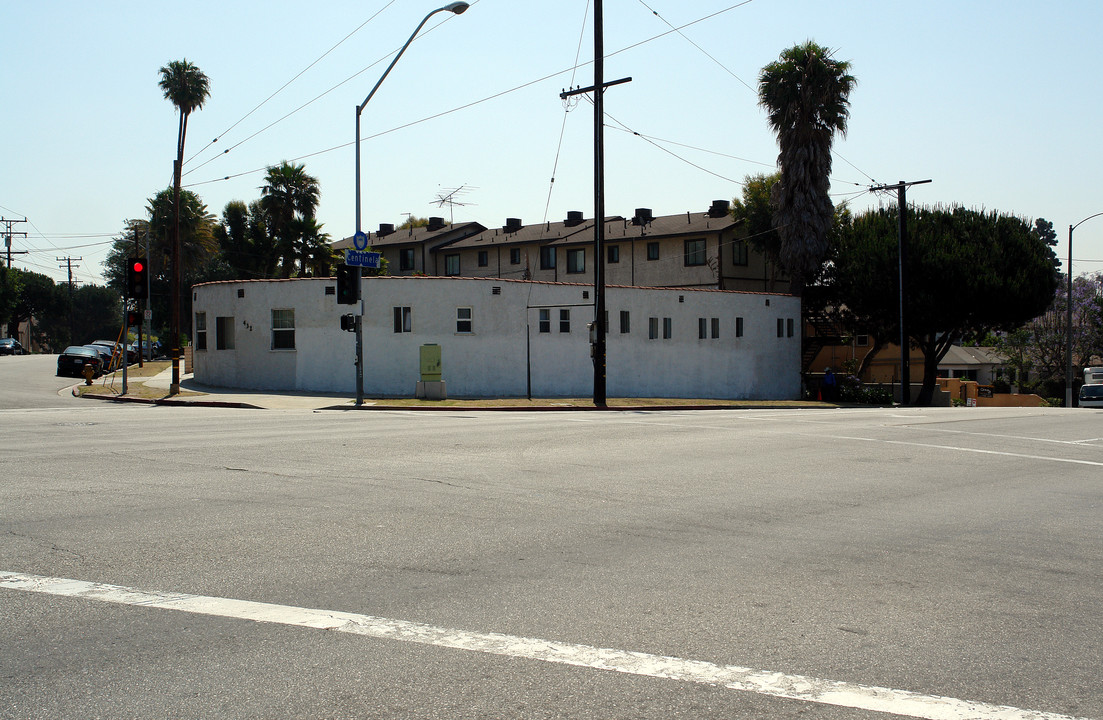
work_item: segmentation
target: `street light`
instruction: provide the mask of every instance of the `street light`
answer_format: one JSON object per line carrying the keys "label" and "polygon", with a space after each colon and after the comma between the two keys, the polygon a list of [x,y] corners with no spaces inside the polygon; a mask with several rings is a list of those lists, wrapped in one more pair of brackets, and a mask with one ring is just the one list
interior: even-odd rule
{"label": "street light", "polygon": [[1073,232],[1076,227],[1093,218],[1103,216],[1103,211],[1088,217],[1069,227],[1068,257],[1067,272],[1067,295],[1066,302],[1067,306],[1066,343],[1066,408],[1071,408],[1073,401],[1073,375],[1072,342],[1073,277],[1072,266],[1072,246]]}
{"label": "street light", "polygon": [[[396,55],[363,102],[356,107],[355,118],[355,229],[357,236],[361,231],[361,181],[360,120],[362,111],[375,94],[387,76],[428,20],[437,13],[446,11],[458,15],[469,9],[469,3],[460,1],[451,3],[432,11],[425,16]],[[362,325],[363,307],[361,282],[362,269],[357,266],[356,301],[359,306],[355,321],[356,371],[356,405],[360,407],[363,403],[363,342]]]}

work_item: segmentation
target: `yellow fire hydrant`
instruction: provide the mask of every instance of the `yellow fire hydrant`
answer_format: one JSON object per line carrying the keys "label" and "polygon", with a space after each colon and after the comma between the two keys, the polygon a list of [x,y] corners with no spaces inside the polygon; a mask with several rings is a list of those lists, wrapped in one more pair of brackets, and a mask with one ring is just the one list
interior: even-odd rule
{"label": "yellow fire hydrant", "polygon": [[86,364],[83,368],[82,373],[85,379],[85,384],[89,386],[92,385],[93,378],[94,374],[94,368],[90,365]]}

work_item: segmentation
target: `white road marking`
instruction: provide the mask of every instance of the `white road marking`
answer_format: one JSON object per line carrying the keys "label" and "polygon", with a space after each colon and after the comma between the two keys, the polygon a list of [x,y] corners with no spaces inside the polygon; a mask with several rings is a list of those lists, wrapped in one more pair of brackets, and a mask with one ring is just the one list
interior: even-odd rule
{"label": "white road marking", "polygon": [[650,677],[713,685],[767,696],[935,720],[1087,720],[1067,715],[1035,711],[900,690],[636,652],[492,633],[479,633],[351,613],[296,607],[233,599],[154,591],[78,580],[0,571],[0,588],[136,606],[175,610],[190,613],[350,633],[380,639],[386,639]]}
{"label": "white road marking", "polygon": [[837,435],[820,435],[816,437],[843,440],[847,440],[894,445],[899,445],[965,452],[1060,463],[1075,464],[1103,467],[1103,462],[1096,461],[1018,453],[937,444],[933,443],[924,443]]}

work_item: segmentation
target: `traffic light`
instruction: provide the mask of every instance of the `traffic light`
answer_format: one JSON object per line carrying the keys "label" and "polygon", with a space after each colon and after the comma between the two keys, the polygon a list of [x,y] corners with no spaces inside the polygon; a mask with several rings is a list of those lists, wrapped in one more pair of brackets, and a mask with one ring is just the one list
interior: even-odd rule
{"label": "traffic light", "polygon": [[340,264],[337,267],[337,304],[355,304],[357,301],[357,286],[360,280],[359,267]]}
{"label": "traffic light", "polygon": [[341,316],[340,320],[341,328],[343,331],[355,332],[355,316],[352,314],[346,314]]}
{"label": "traffic light", "polygon": [[140,325],[140,313],[136,310],[127,310],[127,327],[136,327]]}
{"label": "traffic light", "polygon": [[148,262],[146,257],[133,257],[128,259],[126,273],[126,297],[132,299],[145,299],[148,295]]}

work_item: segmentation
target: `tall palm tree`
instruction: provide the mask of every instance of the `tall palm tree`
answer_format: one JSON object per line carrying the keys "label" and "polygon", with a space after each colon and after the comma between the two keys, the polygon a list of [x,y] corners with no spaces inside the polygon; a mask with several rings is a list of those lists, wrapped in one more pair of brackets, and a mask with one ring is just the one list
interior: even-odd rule
{"label": "tall palm tree", "polygon": [[172,376],[170,394],[178,394],[180,382],[179,362],[180,354],[180,295],[181,287],[179,217],[181,175],[188,117],[194,111],[201,108],[209,95],[209,78],[193,64],[185,60],[173,61],[160,69],[161,77],[159,85],[166,99],[170,100],[179,112],[177,158],[174,164],[174,208],[172,293],[171,338]]}
{"label": "tall palm tree", "polygon": [[850,63],[833,59],[829,50],[811,41],[784,50],[777,61],[764,67],[759,77],[759,104],[766,109],[770,126],[778,138],[780,178],[773,188],[772,199],[775,206],[774,222],[781,239],[779,257],[790,275],[794,294],[800,294],[805,283],[814,278],[825,256],[833,220],[833,206],[829,194],[832,161],[831,150],[835,132],[845,136],[849,114],[849,95],[857,81],[850,72]]}
{"label": "tall palm tree", "polygon": [[305,165],[285,162],[277,166],[269,167],[265,179],[265,185],[260,188],[262,195],[260,202],[265,212],[269,231],[276,240],[277,252],[281,259],[280,275],[285,278],[290,277],[298,259],[300,272],[305,272],[309,260],[300,251],[304,238],[304,230],[314,218],[320,195],[319,180],[305,172]]}

